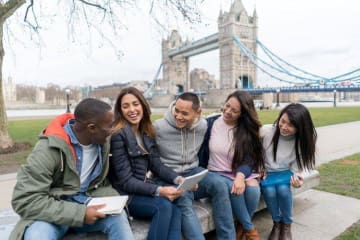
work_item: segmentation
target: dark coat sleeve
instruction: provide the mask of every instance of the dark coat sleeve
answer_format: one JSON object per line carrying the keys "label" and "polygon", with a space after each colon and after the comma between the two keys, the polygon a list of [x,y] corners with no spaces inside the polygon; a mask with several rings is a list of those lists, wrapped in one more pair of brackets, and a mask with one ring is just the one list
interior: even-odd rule
{"label": "dark coat sleeve", "polygon": [[204,167],[202,168],[207,168],[208,163],[209,159],[209,144],[211,133],[212,128],[215,120],[221,116],[219,115],[215,115],[217,116],[210,117],[206,119],[207,121],[207,129],[204,138],[203,142],[198,153],[199,162],[199,166]]}
{"label": "dark coat sleeve", "polygon": [[130,194],[134,194],[153,195],[158,187],[157,185],[150,182],[146,182],[146,171],[147,165],[145,160],[143,166],[145,169],[143,176],[135,176],[136,169],[132,169],[139,165],[132,166],[127,144],[125,137],[120,134],[121,133],[117,133],[112,136],[111,141],[111,152],[112,154],[110,162],[111,163],[110,178],[114,187],[120,192],[124,191]]}

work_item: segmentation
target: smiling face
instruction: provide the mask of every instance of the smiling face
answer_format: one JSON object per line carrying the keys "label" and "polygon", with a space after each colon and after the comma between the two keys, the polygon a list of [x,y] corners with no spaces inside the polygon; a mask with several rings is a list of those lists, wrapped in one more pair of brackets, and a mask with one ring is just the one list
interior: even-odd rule
{"label": "smiling face", "polygon": [[122,115],[128,123],[137,128],[138,128],[141,121],[143,117],[143,108],[139,99],[132,94],[129,93],[124,95],[121,100],[121,107],[120,105]]}
{"label": "smiling face", "polygon": [[193,104],[191,101],[187,101],[182,99],[178,99],[175,104],[173,114],[176,126],[179,128],[190,128],[196,119],[200,117],[201,111],[200,109],[197,111],[193,109]]}
{"label": "smiling face", "polygon": [[284,113],[279,120],[279,126],[280,134],[283,136],[287,136],[294,135],[297,131],[297,130],[294,126],[290,121],[287,114],[288,113]]}
{"label": "smiling face", "polygon": [[223,119],[225,123],[232,126],[236,125],[237,122],[241,114],[241,107],[240,102],[234,97],[232,97],[228,99],[228,101],[224,104],[223,111]]}

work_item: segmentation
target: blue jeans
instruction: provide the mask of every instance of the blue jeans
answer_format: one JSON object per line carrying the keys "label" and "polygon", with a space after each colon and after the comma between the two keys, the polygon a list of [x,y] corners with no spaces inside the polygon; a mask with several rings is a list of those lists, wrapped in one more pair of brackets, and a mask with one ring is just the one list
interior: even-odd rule
{"label": "blue jeans", "polygon": [[[135,239],[132,232],[125,212],[120,213],[122,214],[116,215],[110,215],[102,219],[98,219],[95,223],[91,225],[85,224],[81,227],[70,228],[77,232],[102,232],[108,235],[108,240],[115,240],[122,239],[131,240]],[[24,240],[33,240],[46,239],[53,240],[62,239],[70,227],[63,225],[58,225],[43,221],[34,221],[30,226],[26,228],[24,235]]]}
{"label": "blue jeans", "polygon": [[233,180],[229,178],[220,175],[226,183],[229,191],[232,210],[235,216],[245,230],[250,230],[254,228],[251,220],[254,213],[258,205],[260,197],[260,186],[248,186],[247,184],[244,193],[240,195],[231,194],[231,190],[233,182]]}
{"label": "blue jeans", "polygon": [[262,186],[261,189],[265,202],[274,222],[282,222],[286,224],[292,223],[292,194],[289,182],[288,184],[283,183],[283,184],[270,185],[266,186]]}
{"label": "blue jeans", "polygon": [[181,212],[179,208],[174,204],[167,199],[163,197],[155,197],[140,195],[134,195],[131,200],[128,206],[130,214],[136,218],[152,218],[151,222],[150,227],[147,238],[149,240],[166,240],[168,239],[181,240]]}
{"label": "blue jeans", "polygon": [[[185,240],[205,240],[202,230],[200,222],[193,206],[194,198],[194,193],[189,191],[185,191],[181,196],[177,198],[174,202],[181,211],[181,224],[182,234]],[[157,184],[164,186],[174,186],[174,185],[157,178],[155,180]],[[201,171],[194,172],[190,172],[181,176],[189,176]]]}
{"label": "blue jeans", "polygon": [[[199,187],[195,194],[195,199],[199,199],[207,197],[211,198],[212,207],[213,211],[213,216],[215,224],[216,230],[217,240],[233,240],[236,238],[235,235],[234,218],[233,220],[232,210],[228,187],[223,177],[218,174],[214,172],[208,172],[206,176],[199,182]],[[200,167],[194,169],[192,174],[193,174],[204,169]]]}

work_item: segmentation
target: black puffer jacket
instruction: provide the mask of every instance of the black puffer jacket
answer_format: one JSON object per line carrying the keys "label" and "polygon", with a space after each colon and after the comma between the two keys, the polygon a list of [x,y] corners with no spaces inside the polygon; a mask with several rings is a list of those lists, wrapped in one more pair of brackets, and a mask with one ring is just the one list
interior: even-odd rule
{"label": "black puffer jacket", "polygon": [[143,141],[146,152],[138,145],[135,135],[130,125],[126,125],[125,127],[114,133],[111,139],[111,152],[112,156],[110,158],[110,179],[114,187],[119,193],[149,195],[154,195],[158,186],[145,177],[147,172],[149,169],[153,174],[170,183],[178,176],[178,174],[163,164],[160,160],[154,139],[151,138],[146,135],[143,135]]}

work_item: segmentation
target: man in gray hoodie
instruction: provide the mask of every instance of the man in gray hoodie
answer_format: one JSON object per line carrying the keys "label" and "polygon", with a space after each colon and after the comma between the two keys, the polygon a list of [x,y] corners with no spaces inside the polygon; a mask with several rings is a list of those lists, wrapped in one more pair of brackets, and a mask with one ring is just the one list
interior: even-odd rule
{"label": "man in gray hoodie", "polygon": [[[163,119],[155,121],[154,126],[156,130],[156,141],[160,156],[163,163],[174,170],[182,176],[189,176],[204,170],[199,164],[199,160],[197,155],[203,141],[207,126],[206,120],[201,117],[201,112],[200,101],[196,94],[188,92],[179,95],[174,102],[170,104],[169,108]],[[202,232],[201,225],[193,207],[193,200],[207,197],[211,198],[216,229],[217,239],[222,240],[228,239],[231,240],[235,239],[235,231],[229,195],[226,185],[221,180],[217,180],[219,175],[210,172],[198,183],[198,189],[194,192],[187,191],[175,201],[182,212],[182,231],[185,238],[191,240],[205,239]]]}

